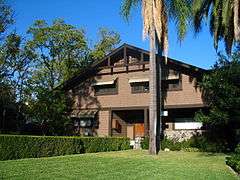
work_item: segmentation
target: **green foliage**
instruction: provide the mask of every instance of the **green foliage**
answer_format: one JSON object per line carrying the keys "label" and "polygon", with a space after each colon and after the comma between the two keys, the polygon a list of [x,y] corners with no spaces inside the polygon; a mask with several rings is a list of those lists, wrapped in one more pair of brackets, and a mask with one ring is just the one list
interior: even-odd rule
{"label": "green foliage", "polygon": [[235,154],[230,157],[226,157],[226,164],[230,166],[232,168],[239,174],[240,174],[240,155],[239,154]]}
{"label": "green foliage", "polygon": [[208,130],[213,132],[212,134],[216,139],[221,138],[226,140],[230,147],[230,149],[234,147],[235,140],[234,135],[235,134],[234,129],[239,128],[240,116],[240,83],[239,79],[240,69],[240,54],[238,50],[232,55],[231,60],[221,55],[220,54],[219,59],[210,72],[204,76],[202,82],[199,83],[203,93],[203,97],[205,101],[209,106],[209,111],[201,111],[196,114],[195,119],[202,122],[207,125]]}
{"label": "green foliage", "polygon": [[27,158],[46,157],[64,155],[72,154],[91,153],[95,152],[116,151],[130,149],[130,144],[128,138],[116,138],[106,137],[102,138],[98,137],[94,138],[95,137],[60,137],[54,136],[56,137],[50,136],[22,136],[4,135],[0,135],[0,160],[16,159]]}
{"label": "green foliage", "polygon": [[28,114],[28,118],[32,120],[33,123],[38,125],[41,129],[43,135],[63,135],[68,132],[66,132],[66,126],[71,122],[70,117],[66,116],[66,112],[68,112],[72,105],[68,105],[67,99],[64,92],[57,90],[52,91],[46,90],[38,92],[37,96],[37,100],[33,100],[29,102],[26,114]]}
{"label": "green foliage", "polygon": [[[39,76],[39,82],[42,86],[47,85],[53,89],[57,85],[68,79],[77,73],[82,65],[86,61],[87,45],[86,39],[83,30],[74,28],[74,26],[67,24],[61,19],[54,20],[52,25],[48,25],[44,20],[36,20],[34,24],[29,28],[28,32],[33,38],[26,43],[32,49],[38,54],[38,58],[36,58],[36,64],[38,68],[35,72],[35,80]],[[40,77],[45,77],[41,79]]]}
{"label": "green foliage", "polygon": [[[178,38],[181,42],[183,40],[186,34],[187,30],[187,28],[190,24],[190,19],[192,15],[191,5],[192,7],[191,1],[187,0],[172,0],[170,1],[162,1],[163,4],[164,2],[164,7],[166,7],[167,11],[168,19],[173,20],[177,28],[178,34]],[[122,15],[124,19],[128,21],[131,13],[132,9],[140,6],[143,2],[140,0],[123,0],[122,3],[120,10],[121,14]]]}
{"label": "green foliage", "polygon": [[[99,41],[94,45],[92,49],[88,47],[88,42],[84,31],[64,22],[62,19],[56,19],[49,25],[43,20],[36,20],[32,26],[28,30],[29,38],[23,38],[14,32],[7,34],[4,38],[0,37],[0,122],[0,130],[6,129],[6,121],[16,122],[7,124],[14,124],[14,129],[9,129],[10,131],[19,130],[26,121],[36,124],[42,128],[42,134],[60,135],[67,134],[65,126],[69,125],[69,119],[67,116],[68,110],[71,106],[71,102],[67,102],[66,97],[63,92],[54,89],[60,84],[72,77],[91,64],[92,62],[101,58],[113,49],[120,41],[120,37],[118,33],[109,30],[105,28],[100,29],[99,34]],[[6,4],[4,0],[0,0],[0,35],[5,32],[8,26],[13,23],[12,12],[11,7]],[[7,116],[11,113],[11,117]]]}
{"label": "green foliage", "polygon": [[141,0],[123,0],[122,2],[121,9],[121,13],[123,17],[127,20],[129,20],[129,19],[131,12],[131,11],[133,7],[137,7],[141,2]]}
{"label": "green foliage", "polygon": [[[166,137],[165,138],[161,140],[161,149],[163,150],[166,148],[172,151],[178,151],[197,152],[199,151],[204,152],[224,152],[226,151],[225,147],[221,142],[217,142],[211,141],[206,137],[202,136],[194,136],[188,140],[180,141],[182,142],[175,141]],[[148,149],[149,147],[149,139],[147,136],[141,143],[141,147],[144,149]]]}
{"label": "green foliage", "polygon": [[101,59],[108,53],[116,47],[120,42],[120,35],[117,33],[113,31],[109,31],[108,29],[104,28],[100,28],[98,34],[99,35],[99,39],[91,53],[90,56],[92,56],[93,59]]}
{"label": "green foliage", "polygon": [[183,40],[186,35],[188,26],[190,25],[190,17],[192,16],[191,5],[191,1],[187,0],[172,0],[170,1],[166,1],[169,17],[171,19],[175,22],[178,32],[178,38],[181,42]]}
{"label": "green foliage", "polygon": [[144,138],[141,142],[141,148],[144,149],[149,149],[149,137],[147,136],[145,137]]}
{"label": "green foliage", "polygon": [[12,15],[13,15],[13,11],[11,7],[8,5],[7,5],[5,0],[0,0],[0,34],[6,31],[7,27],[14,22]]}
{"label": "green foliage", "polygon": [[235,153],[240,155],[240,145],[239,143],[235,149]]}
{"label": "green foliage", "polygon": [[94,47],[94,49],[90,49],[83,30],[75,28],[73,25],[66,24],[63,20],[59,19],[54,21],[50,26],[43,20],[38,20],[29,28],[28,33],[32,36],[31,39],[26,42],[26,46],[37,56],[34,59],[34,64],[32,67],[33,71],[30,78],[27,78],[28,82],[28,87],[25,88],[25,100],[28,104],[27,108],[24,112],[29,120],[41,127],[43,134],[54,135],[61,135],[68,134],[65,127],[71,124],[70,119],[67,114],[72,105],[68,100],[64,92],[59,91],[56,87],[65,81],[72,77],[91,64],[95,60],[97,60],[105,55],[115,47],[115,45],[119,43],[120,39],[119,35],[113,31],[110,31],[106,29],[100,29],[99,36],[99,40]]}
{"label": "green foliage", "polygon": [[239,175],[240,173],[240,145],[239,143],[235,150],[235,153],[230,156],[231,157],[226,157],[226,164],[233,168]]}
{"label": "green foliage", "polygon": [[239,11],[239,8],[235,9],[234,7],[238,5],[233,4],[237,1],[227,0],[223,1],[219,0],[215,1],[216,0],[194,0],[193,3],[192,7],[193,15],[193,25],[196,33],[197,33],[201,30],[203,22],[207,22],[209,25],[209,27],[211,34],[214,38],[214,46],[217,51],[219,41],[223,40],[225,44],[225,47],[226,51],[229,55],[231,54],[232,46],[233,46],[235,42],[239,42],[239,35],[235,28],[239,27],[237,14],[233,11]]}

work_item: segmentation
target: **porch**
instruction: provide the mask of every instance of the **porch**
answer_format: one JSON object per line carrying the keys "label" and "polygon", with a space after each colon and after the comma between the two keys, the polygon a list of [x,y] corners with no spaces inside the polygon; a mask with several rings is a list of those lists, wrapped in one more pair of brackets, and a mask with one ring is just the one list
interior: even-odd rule
{"label": "porch", "polygon": [[113,110],[111,111],[110,134],[112,136],[127,137],[131,139],[137,139],[135,138],[141,137],[148,136],[149,132],[149,113],[147,108],[143,109],[124,110],[118,109],[120,110]]}
{"label": "porch", "polygon": [[[142,109],[121,109],[111,110],[110,115],[111,115],[110,120],[110,130],[109,134],[112,136],[127,137],[133,140],[136,139],[150,135],[149,134],[149,111],[147,107]],[[165,110],[168,114],[162,117],[162,127],[163,135],[172,138],[185,140],[198,133],[201,133],[203,127],[202,123],[194,121],[194,117],[195,113],[200,109],[198,108],[178,108],[174,109],[169,109]]]}

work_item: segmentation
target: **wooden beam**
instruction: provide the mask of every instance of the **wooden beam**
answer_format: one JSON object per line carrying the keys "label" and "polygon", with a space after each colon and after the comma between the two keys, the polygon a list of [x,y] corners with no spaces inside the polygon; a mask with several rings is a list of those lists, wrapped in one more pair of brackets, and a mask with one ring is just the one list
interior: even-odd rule
{"label": "wooden beam", "polygon": [[144,134],[145,138],[147,136],[149,136],[149,121],[148,118],[149,120],[148,115],[148,110],[146,107],[144,110]]}
{"label": "wooden beam", "polygon": [[127,51],[127,49],[125,45],[124,47],[124,63],[126,67],[126,71],[128,74],[129,69],[128,64]]}
{"label": "wooden beam", "polygon": [[109,130],[108,135],[111,136],[112,136],[112,109],[110,109],[109,112]]}
{"label": "wooden beam", "polygon": [[140,61],[143,62],[144,60],[144,55],[141,51],[141,57]]}
{"label": "wooden beam", "polygon": [[124,59],[125,65],[128,64],[127,55],[127,49],[125,45],[124,48]]}
{"label": "wooden beam", "polygon": [[108,67],[112,66],[111,65],[111,60],[110,62],[111,58],[109,56],[108,58]]}

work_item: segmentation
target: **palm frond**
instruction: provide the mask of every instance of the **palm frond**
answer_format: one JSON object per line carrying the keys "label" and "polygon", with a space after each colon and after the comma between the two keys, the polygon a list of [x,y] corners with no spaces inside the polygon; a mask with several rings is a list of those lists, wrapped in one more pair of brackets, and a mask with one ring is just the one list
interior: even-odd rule
{"label": "palm frond", "polygon": [[[194,18],[193,19],[195,32],[198,33],[201,29],[201,24],[203,21],[203,17],[210,17],[209,24],[210,31],[212,36],[213,36],[214,42],[214,46],[217,51],[218,47],[219,40],[223,40],[225,45],[225,49],[228,55],[232,54],[231,53],[232,47],[236,42],[239,43],[240,41],[240,31],[239,12],[240,0],[194,0],[193,3],[193,14]],[[209,12],[211,12],[210,14],[209,16]]]}
{"label": "palm frond", "polygon": [[132,8],[133,8],[139,5],[141,1],[142,0],[123,0],[123,2],[121,6],[121,11],[120,9],[121,14],[125,19],[126,20],[128,21],[129,19]]}
{"label": "palm frond", "polygon": [[178,37],[181,42],[184,38],[186,34],[187,30],[187,28],[190,24],[190,18],[192,14],[192,10],[191,9],[192,5],[192,1],[190,0],[173,0],[169,1],[166,1],[167,11],[170,19],[174,20],[175,23],[177,27],[178,33]]}

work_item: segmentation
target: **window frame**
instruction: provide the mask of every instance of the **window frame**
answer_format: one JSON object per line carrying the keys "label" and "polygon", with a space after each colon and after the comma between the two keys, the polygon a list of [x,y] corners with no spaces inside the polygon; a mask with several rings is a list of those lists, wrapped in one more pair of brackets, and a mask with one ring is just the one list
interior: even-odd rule
{"label": "window frame", "polygon": [[109,85],[101,85],[95,86],[93,87],[95,96],[99,96],[110,95],[117,95],[118,93],[118,79],[116,79],[114,83],[115,84],[112,84],[110,85],[115,85],[115,88],[114,89],[116,90],[112,91],[98,92],[96,91],[96,87],[107,86],[111,86]]}
{"label": "window frame", "polygon": [[[138,82],[132,83],[130,84],[131,88],[131,93],[134,94],[145,93],[149,93],[150,88],[149,85],[149,81],[147,82]],[[136,84],[148,84],[148,90],[144,90],[145,85],[144,87],[144,85],[138,87],[142,87],[142,89],[141,90],[137,90],[133,88],[136,87]]]}
{"label": "window frame", "polygon": [[[183,75],[179,74],[179,79],[175,80],[169,80],[167,86],[167,91],[179,91],[183,90],[182,85],[182,76]],[[174,81],[178,81],[179,83],[178,87],[170,87],[168,86],[172,83],[169,83]]]}

